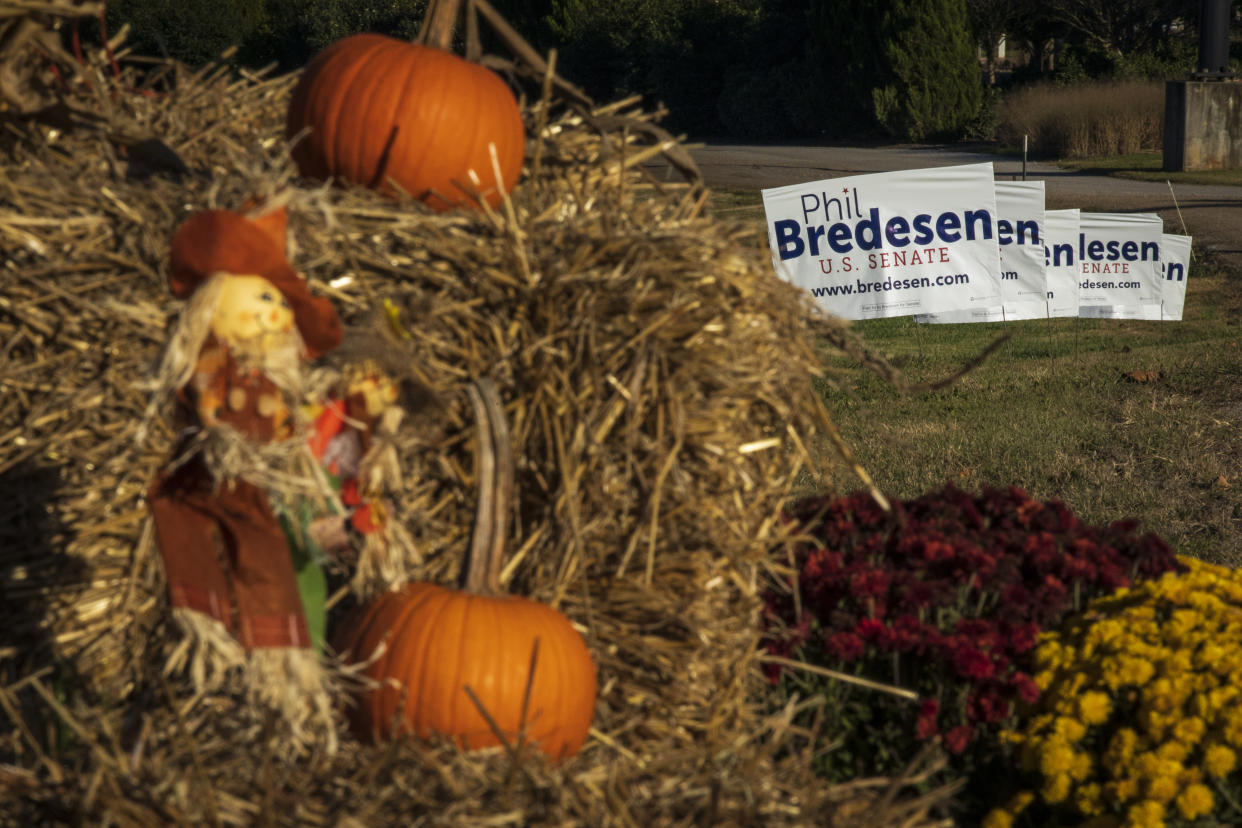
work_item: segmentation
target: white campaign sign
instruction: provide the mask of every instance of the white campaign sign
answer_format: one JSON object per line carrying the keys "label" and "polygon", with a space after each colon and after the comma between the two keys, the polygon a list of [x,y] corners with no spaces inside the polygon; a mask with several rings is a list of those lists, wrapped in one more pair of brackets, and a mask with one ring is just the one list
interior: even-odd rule
{"label": "white campaign sign", "polygon": [[1043,181],[996,182],[995,189],[997,207],[997,233],[999,245],[1001,304],[944,313],[918,315],[915,321],[929,323],[989,322],[1041,318],[1047,316],[1044,242],[1045,186]]}
{"label": "white campaign sign", "polygon": [[1046,292],[1047,286],[1043,240],[1045,220],[1045,186],[1043,181],[1000,182],[996,184],[1001,265],[1002,302],[1007,320],[1042,318],[1047,316]]}
{"label": "white campaign sign", "polygon": [[1160,242],[1163,231],[1163,221],[1158,215],[1149,213],[1122,214],[1081,212],[1078,252],[1079,274],[1079,315],[1083,317],[1134,319],[1151,318],[1143,306],[1159,306],[1161,293],[1161,279],[1159,257]]}
{"label": "white campaign sign", "polygon": [[1161,241],[1160,258],[1163,278],[1162,285],[1162,301],[1159,315],[1155,318],[1165,321],[1182,321],[1191,252],[1192,237],[1183,235],[1164,234]]}
{"label": "white campaign sign", "polygon": [[1045,211],[1045,251],[1047,290],[1047,316],[1052,317],[1077,317],[1079,313],[1079,275],[1076,255],[1080,233],[1079,226],[1080,212],[1077,208]]}
{"label": "white campaign sign", "polygon": [[808,289],[825,310],[847,319],[868,319],[984,307],[1000,302],[996,206],[992,163],[985,163],[854,176],[762,190],[774,267],[780,276]]}

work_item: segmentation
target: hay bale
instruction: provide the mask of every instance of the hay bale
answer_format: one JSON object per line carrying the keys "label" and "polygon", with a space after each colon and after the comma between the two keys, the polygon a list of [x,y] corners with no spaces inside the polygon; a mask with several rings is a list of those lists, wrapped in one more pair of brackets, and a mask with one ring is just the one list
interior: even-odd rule
{"label": "hay bale", "polygon": [[[0,748],[0,793],[15,798],[17,824],[64,820],[135,824],[530,824],[798,824],[823,820],[835,801],[810,775],[810,751],[783,751],[791,714],[767,716],[757,662],[758,594],[778,566],[779,508],[794,489],[828,468],[822,446],[831,429],[811,381],[821,372],[816,333],[834,329],[797,290],[775,278],[752,228],[711,219],[698,188],[657,184],[642,172],[641,130],[600,131],[589,124],[649,122],[650,116],[623,102],[584,116],[542,100],[523,104],[532,140],[524,180],[500,212],[438,214],[362,190],[330,189],[294,179],[281,130],[292,79],[163,66],[174,81],[152,95],[134,94],[135,78],[88,67],[55,126],[43,118],[10,118],[0,139],[0,243],[6,251],[0,300],[0,489],[0,550],[9,645],[0,650],[0,701],[10,720]],[[344,736],[338,754],[283,759],[276,731],[228,689],[197,697],[183,676],[164,677],[163,663],[175,645],[142,493],[172,441],[166,425],[143,446],[134,442],[147,400],[144,388],[174,312],[162,275],[172,229],[191,212],[278,193],[289,201],[292,263],[336,303],[353,335],[365,339],[388,326],[378,308],[393,308],[408,338],[390,339],[386,358],[443,403],[418,411],[398,437],[402,484],[388,495],[419,550],[408,577],[444,581],[455,577],[474,517],[473,428],[459,390],[474,377],[493,376],[505,402],[517,463],[517,505],[510,523],[509,588],[559,607],[582,628],[599,668],[600,692],[593,735],[581,756],[559,767],[510,751],[463,755],[450,746],[408,742],[372,748]]]}

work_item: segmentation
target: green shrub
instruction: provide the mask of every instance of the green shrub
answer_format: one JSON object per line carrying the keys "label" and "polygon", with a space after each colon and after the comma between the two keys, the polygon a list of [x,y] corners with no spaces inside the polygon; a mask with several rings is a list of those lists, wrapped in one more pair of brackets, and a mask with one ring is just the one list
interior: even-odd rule
{"label": "green shrub", "polygon": [[1155,52],[1142,52],[1120,56],[1114,62],[1113,75],[1115,79],[1135,79],[1162,80],[1186,78],[1196,69],[1198,51],[1197,44],[1187,40],[1169,40],[1165,47]]}
{"label": "green shrub", "polygon": [[240,47],[236,62],[256,68],[274,61],[286,72],[300,67],[331,42],[357,32],[374,31],[409,40],[418,32],[428,0],[372,0],[362,3],[351,0],[110,0],[107,6],[109,29],[114,32],[127,22],[132,28],[129,44],[138,55],[167,55],[195,68],[213,60],[230,46]]}
{"label": "green shrub", "polygon": [[856,0],[818,0],[811,4],[808,55],[814,85],[830,120],[825,126],[837,135],[856,134],[871,128],[904,140],[958,136],[979,111],[982,83],[963,0],[896,0],[882,5]]}
{"label": "green shrub", "polygon": [[976,116],[967,123],[963,130],[963,138],[974,141],[991,141],[995,139],[1000,125],[1000,106],[1002,97],[1000,89],[994,86],[984,87],[981,103]]}
{"label": "green shrub", "polygon": [[773,140],[789,134],[791,129],[776,91],[778,67],[774,67],[756,73],[747,71],[730,73],[718,101],[719,117],[729,134],[747,140]]}
{"label": "green shrub", "polygon": [[109,30],[115,32],[126,22],[132,26],[129,44],[137,53],[157,56],[166,55],[180,60],[191,66],[199,66],[217,58],[228,47],[241,45],[264,25],[267,19],[264,3],[259,0],[111,0],[107,6]]}
{"label": "green shrub", "polygon": [[1089,82],[1074,86],[1042,84],[1027,87],[1008,93],[1002,103],[997,139],[1006,147],[1021,147],[1023,135],[1029,135],[1032,154],[1045,157],[1072,158],[1125,154],[1161,148],[1164,102],[1163,84],[1155,81]]}
{"label": "green shrub", "polygon": [[719,118],[729,135],[747,140],[778,140],[814,131],[813,103],[806,94],[806,87],[802,80],[805,71],[801,61],[793,61],[762,70],[741,70],[729,73],[718,101]]}

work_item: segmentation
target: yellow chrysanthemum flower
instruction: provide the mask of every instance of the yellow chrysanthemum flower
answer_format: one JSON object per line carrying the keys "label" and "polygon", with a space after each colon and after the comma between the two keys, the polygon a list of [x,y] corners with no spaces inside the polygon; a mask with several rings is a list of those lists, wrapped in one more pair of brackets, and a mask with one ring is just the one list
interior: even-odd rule
{"label": "yellow chrysanthemum flower", "polygon": [[1090,777],[1094,764],[1089,753],[1082,752],[1074,754],[1070,770],[1071,777],[1076,781],[1083,781]]}
{"label": "yellow chrysanthemum flower", "polygon": [[1057,804],[1066,800],[1072,788],[1072,781],[1068,773],[1061,773],[1046,777],[1040,793],[1045,802],[1052,804]]}
{"label": "yellow chrysanthemum flower", "polygon": [[1206,642],[1195,654],[1195,665],[1204,669],[1212,670],[1216,670],[1216,665],[1221,663],[1225,659],[1226,649],[1217,644],[1210,642]]}
{"label": "yellow chrysanthemum flower", "polygon": [[1224,582],[1219,585],[1218,590],[1226,600],[1235,605],[1242,603],[1242,584]]}
{"label": "yellow chrysanthemum flower", "polygon": [[1037,650],[1035,660],[1037,668],[1055,670],[1076,660],[1077,654],[1074,648],[1056,639],[1050,639]]}
{"label": "yellow chrysanthemum flower", "polygon": [[1198,646],[1198,641],[1188,640],[1182,645],[1186,648],[1167,654],[1163,661],[1163,672],[1180,678],[1173,681],[1174,693],[1180,692],[1184,695],[1188,681],[1193,671],[1193,648]]}
{"label": "yellow chrysanthemum flower", "polygon": [[1177,796],[1176,803],[1177,808],[1182,817],[1188,820],[1193,820],[1212,812],[1215,805],[1213,794],[1207,787],[1201,784],[1195,784],[1187,787]]}
{"label": "yellow chrysanthemum flower", "polygon": [[1096,624],[1092,627],[1088,637],[1088,641],[1100,646],[1107,646],[1115,644],[1125,633],[1125,628],[1117,619],[1106,619]]}
{"label": "yellow chrysanthemum flower", "polygon": [[1027,729],[1029,733],[1040,733],[1045,731],[1050,728],[1055,719],[1051,714],[1043,713],[1031,718]]}
{"label": "yellow chrysanthemum flower", "polygon": [[1013,815],[1003,809],[994,809],[987,814],[981,825],[981,828],[1011,828],[1013,821]]}
{"label": "yellow chrysanthemum flower", "polygon": [[1131,806],[1127,811],[1126,828],[1164,828],[1164,822],[1165,807],[1163,803],[1150,801],[1144,801]]}
{"label": "yellow chrysanthemum flower", "polygon": [[1102,724],[1107,721],[1112,711],[1112,704],[1108,694],[1098,691],[1089,691],[1078,697],[1078,712],[1082,722],[1088,726],[1092,726]]}
{"label": "yellow chrysanthemum flower", "polygon": [[1069,718],[1077,716],[1077,703],[1074,695],[1058,694],[1055,696],[1051,696],[1047,703],[1051,705],[1055,714],[1060,717],[1065,717]]}
{"label": "yellow chrysanthemum flower", "polygon": [[1198,744],[1207,726],[1203,719],[1196,717],[1185,717],[1176,723],[1172,730],[1174,738],[1183,743],[1190,745]]}
{"label": "yellow chrysanthemum flower", "polygon": [[1207,707],[1209,715],[1214,714],[1226,709],[1229,704],[1238,695],[1238,689],[1234,686],[1230,685],[1210,690],[1207,694]]}
{"label": "yellow chrysanthemum flower", "polygon": [[1151,678],[1155,671],[1151,662],[1140,658],[1120,658],[1117,677],[1120,686],[1133,686],[1140,687],[1146,684]]}
{"label": "yellow chrysanthemum flower", "polygon": [[1052,734],[1056,737],[1068,743],[1074,743],[1082,739],[1086,732],[1086,728],[1082,723],[1075,719],[1068,716],[1057,717],[1053,724]]}
{"label": "yellow chrysanthemum flower", "polygon": [[1242,748],[1242,708],[1233,708],[1219,717],[1219,723],[1222,727],[1223,736],[1228,743],[1235,748]]}
{"label": "yellow chrysanthemum flower", "polygon": [[1103,809],[1101,798],[1101,787],[1097,782],[1079,786],[1076,792],[1074,799],[1077,809],[1085,816],[1094,816],[1100,814]]}
{"label": "yellow chrysanthemum flower", "polygon": [[1167,713],[1174,710],[1180,706],[1181,699],[1172,680],[1166,677],[1161,677],[1152,682],[1145,690],[1143,694],[1143,702],[1151,709],[1163,713]]}
{"label": "yellow chrysanthemum flower", "polygon": [[1181,741],[1174,740],[1162,744],[1157,748],[1156,753],[1159,758],[1167,762],[1180,763],[1189,755],[1192,747]]}
{"label": "yellow chrysanthemum flower", "polygon": [[1192,587],[1186,578],[1178,578],[1175,573],[1167,573],[1154,586],[1155,593],[1164,600],[1173,604],[1182,604],[1187,600]]}
{"label": "yellow chrysanthemum flower", "polygon": [[1049,741],[1040,756],[1039,769],[1044,776],[1053,776],[1059,774],[1067,774],[1074,765],[1075,754],[1071,748],[1063,742],[1057,741]]}
{"label": "yellow chrysanthemum flower", "polygon": [[1226,776],[1235,768],[1237,761],[1236,753],[1227,746],[1218,744],[1209,746],[1204,753],[1203,765],[1208,774],[1218,778]]}
{"label": "yellow chrysanthemum flower", "polygon": [[1176,719],[1172,714],[1153,709],[1148,709],[1139,714],[1139,720],[1143,727],[1146,734],[1154,741],[1162,741]]}
{"label": "yellow chrysanthemum flower", "polygon": [[1173,612],[1165,624],[1165,636],[1167,640],[1178,643],[1183,643],[1198,625],[1200,617],[1200,613],[1192,609],[1178,609]]}
{"label": "yellow chrysanthemum flower", "polygon": [[1106,784],[1104,789],[1107,796],[1117,805],[1122,805],[1135,799],[1138,793],[1138,783],[1136,779],[1128,777]]}
{"label": "yellow chrysanthemum flower", "polygon": [[1189,596],[1188,602],[1190,607],[1200,613],[1200,617],[1205,620],[1215,618],[1227,607],[1220,597],[1210,592],[1204,591],[1198,591]]}
{"label": "yellow chrysanthemum flower", "polygon": [[1007,806],[1008,811],[1016,815],[1023,812],[1035,799],[1035,794],[1030,791],[1022,791],[1012,796]]}
{"label": "yellow chrysanthemum flower", "polygon": [[1221,676],[1226,678],[1232,683],[1236,684],[1240,676],[1242,676],[1242,652],[1233,652],[1222,660],[1219,672]]}
{"label": "yellow chrysanthemum flower", "polygon": [[1166,760],[1162,759],[1155,750],[1149,750],[1137,755],[1134,760],[1134,767],[1140,777],[1148,779],[1163,775],[1167,767]]}
{"label": "yellow chrysanthemum flower", "polygon": [[1114,735],[1110,741],[1106,753],[1106,759],[1110,765],[1119,766],[1127,764],[1133,757],[1138,741],[1138,735],[1132,728],[1122,727]]}
{"label": "yellow chrysanthemum flower", "polygon": [[[1242,571],[1194,561],[1186,573],[1171,573],[1096,602],[1060,632],[1040,636],[1037,681],[1043,692],[1035,716],[1009,737],[1029,770],[1043,777],[1039,794],[1061,821],[1092,828],[1155,828],[1174,818],[1192,821],[1212,814],[1217,804],[1209,780],[1227,778],[1242,766]],[[1106,747],[1099,754],[1083,751],[1109,734]],[[1007,806],[1000,811],[1013,823],[1017,810]]]}
{"label": "yellow chrysanthemum flower", "polygon": [[1168,803],[1178,794],[1180,786],[1176,777],[1166,776],[1159,776],[1147,779],[1146,794],[1148,799],[1157,802]]}

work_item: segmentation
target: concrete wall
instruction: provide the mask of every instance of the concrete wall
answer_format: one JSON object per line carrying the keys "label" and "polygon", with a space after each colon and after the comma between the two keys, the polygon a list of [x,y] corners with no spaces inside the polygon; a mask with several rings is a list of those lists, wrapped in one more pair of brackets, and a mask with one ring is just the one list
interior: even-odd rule
{"label": "concrete wall", "polygon": [[1167,171],[1201,170],[1242,168],[1242,83],[1230,81],[1170,81],[1166,83],[1163,146],[1163,168]]}

